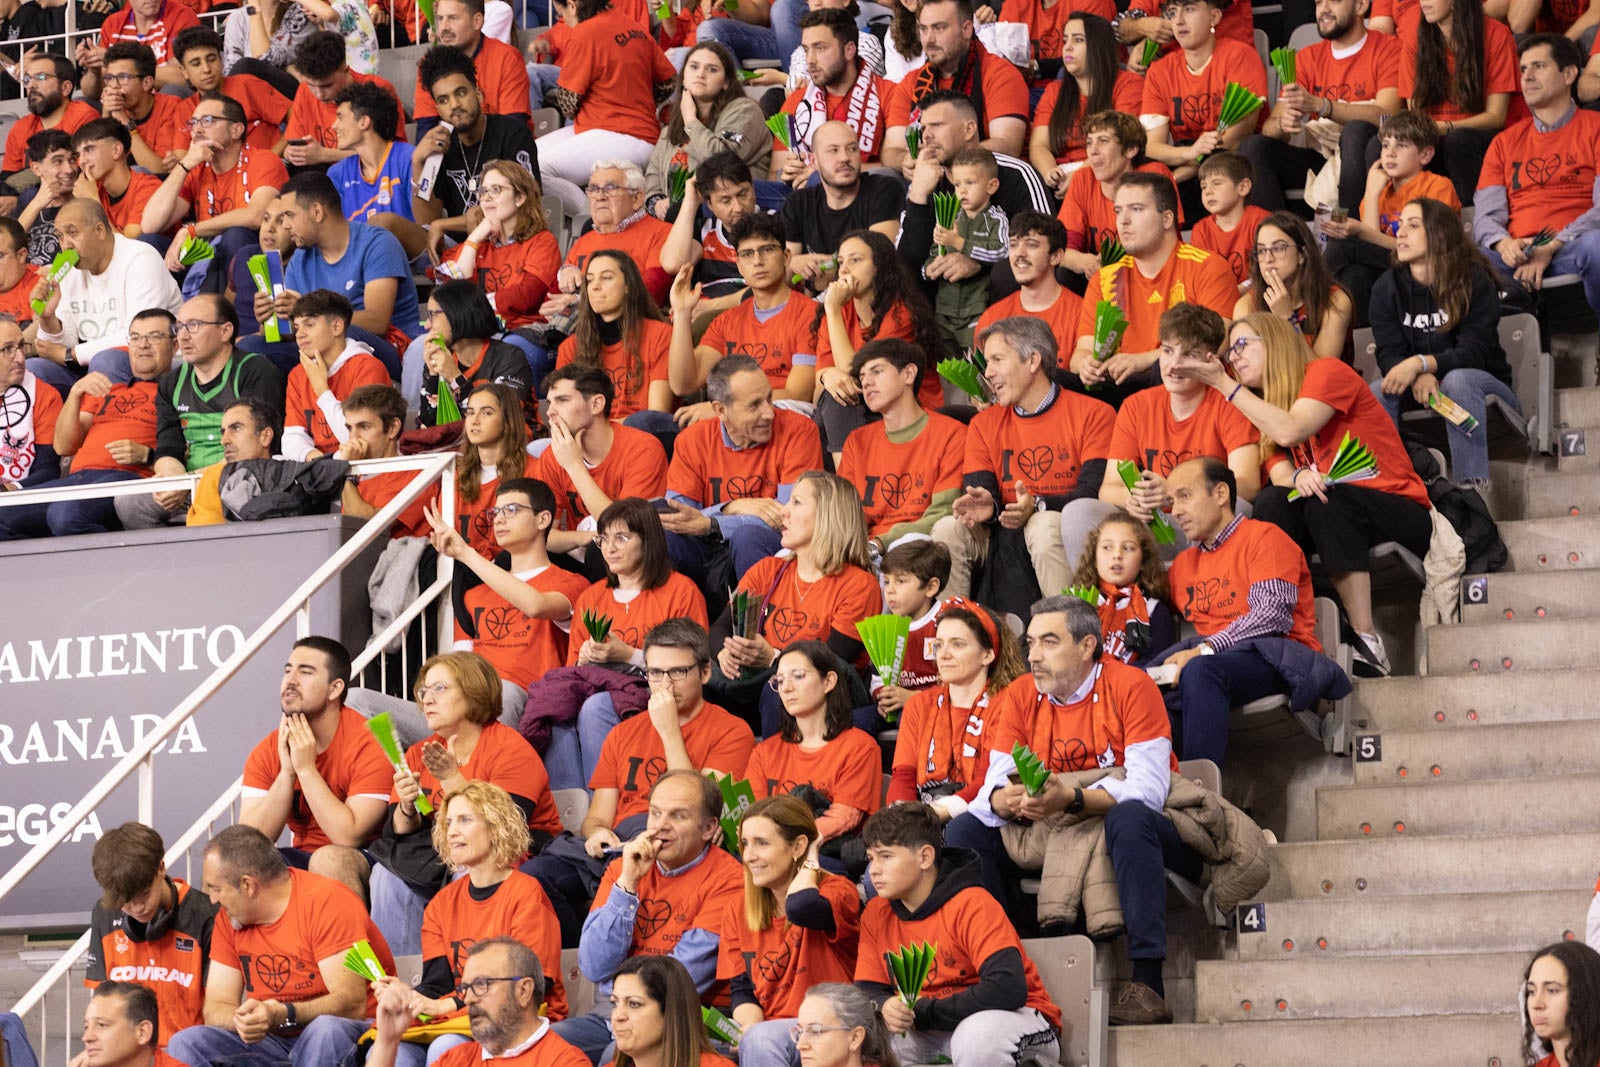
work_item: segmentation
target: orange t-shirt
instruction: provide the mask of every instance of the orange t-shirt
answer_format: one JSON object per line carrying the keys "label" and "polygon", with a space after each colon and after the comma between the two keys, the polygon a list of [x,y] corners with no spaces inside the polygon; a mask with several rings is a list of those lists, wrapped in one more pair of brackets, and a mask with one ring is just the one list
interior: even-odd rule
{"label": "orange t-shirt", "polygon": [[854,975],[855,981],[893,986],[885,956],[905,945],[928,943],[937,946],[937,952],[920,994],[924,998],[939,1000],[965,992],[976,985],[984,962],[996,953],[1011,949],[1022,955],[1028,993],[1024,1006],[1037,1010],[1058,1028],[1061,1020],[1061,1010],[1051,1002],[1037,970],[1002,907],[982,885],[973,884],[957,891],[935,911],[905,920],[889,900],[878,896],[867,902],[862,914],[861,931]]}
{"label": "orange t-shirt", "polygon": [[499,1067],[592,1067],[592,1063],[586,1054],[551,1031],[547,1030],[542,1037],[530,1048],[514,1056],[487,1058],[488,1054],[477,1042],[470,1042],[450,1048],[435,1063],[440,1067],[481,1067],[486,1062],[493,1062]]}
{"label": "orange t-shirt", "polygon": [[[477,637],[471,638],[472,649],[494,665],[502,681],[524,689],[550,669],[564,665],[567,658],[570,617],[562,622],[528,617],[485,584],[473,587],[465,594],[464,603],[474,622]],[[535,574],[521,579],[541,593],[562,595],[572,604],[589,584],[584,577],[550,563]],[[458,619],[456,626],[456,640],[469,640]]]}
{"label": "orange t-shirt", "polygon": [[[703,595],[694,582],[681,573],[672,572],[660,588],[641,590],[630,600],[623,602],[617,599],[617,591],[604,580],[595,582],[580,594],[573,606],[574,616],[581,619],[585,609],[612,619],[611,635],[633,648],[642,650],[645,637],[655,626],[672,619],[687,618],[704,627],[710,626]],[[569,642],[568,665],[576,665],[587,634],[580,629]]]}
{"label": "orange t-shirt", "polygon": [[[589,783],[590,790],[614,789],[619,792],[614,824],[619,824],[631,816],[649,811],[649,794],[658,778],[667,771],[665,750],[648,714],[635,714],[615,725],[606,738]],[[702,770],[714,770],[738,779],[745,777],[748,761],[756,743],[750,727],[742,720],[716,705],[703,702],[699,711],[681,730],[685,746],[693,765]]]}
{"label": "orange t-shirt", "polygon": [[[602,491],[614,501],[633,496],[651,500],[664,494],[667,476],[667,461],[664,449],[654,435],[625,426],[614,425],[614,442],[605,458],[587,471]],[[532,466],[529,474],[547,484],[556,496],[556,526],[571,531],[590,514],[571,478],[556,459],[553,449],[547,449]]]}
{"label": "orange t-shirt", "polygon": [[[1017,118],[1026,122],[1030,114],[1030,95],[1026,84],[1017,67],[1002,57],[991,53],[979,43],[978,52],[981,56],[980,72],[983,106],[980,124],[984,137],[992,134],[994,121],[1003,118]],[[889,95],[886,127],[905,127],[910,125],[913,112],[920,109],[915,94],[919,76],[923,73],[920,67],[909,71]],[[962,87],[953,85],[953,78],[939,75],[934,87],[938,89],[954,89],[972,94]]]}
{"label": "orange t-shirt", "polygon": [[1545,227],[1557,233],[1594,206],[1593,193],[1597,175],[1597,155],[1600,151],[1600,114],[1579,108],[1562,128],[1540,133],[1531,117],[1500,132],[1490,144],[1479,179],[1479,188],[1500,185],[1507,191],[1512,235],[1522,237],[1532,236]]}
{"label": "orange t-shirt", "polygon": [[[896,778],[907,777],[916,787],[928,782],[961,782],[963,794],[981,784],[987,769],[989,748],[987,737],[1002,707],[998,699],[984,693],[973,708],[955,707],[947,684],[938,685],[913,693],[902,709],[899,730],[891,764]],[[901,795],[892,783],[887,801],[916,800],[915,790]]]}
{"label": "orange t-shirt", "polygon": [[[285,1003],[299,1003],[325,996],[329,992],[319,967],[320,961],[342,957],[356,942],[366,939],[388,974],[395,973],[394,959],[387,943],[362,902],[348,887],[333,879],[293,867],[288,872],[294,883],[287,911],[275,922],[236,929],[225,908],[218,914],[213,931],[211,957],[212,963],[241,971],[245,999],[275,999]],[[364,1013],[371,1018],[376,1012],[375,998],[369,990]]]}
{"label": "orange t-shirt", "polygon": [[289,177],[281,160],[270,152],[245,146],[241,149],[238,161],[232,168],[219,174],[210,163],[200,165],[188,174],[182,184],[180,194],[190,205],[194,221],[205,221],[247,205],[252,195],[264,188],[281,189]]}
{"label": "orange t-shirt", "polygon": [[1355,484],[1365,488],[1400,496],[1426,507],[1432,507],[1426,490],[1414,469],[1396,427],[1359,373],[1338,359],[1313,359],[1307,364],[1302,386],[1297,398],[1315,399],[1335,409],[1332,417],[1310,440],[1291,450],[1295,467],[1311,463],[1324,472],[1330,469],[1335,454],[1345,434],[1360,439],[1372,453],[1379,467],[1376,477]]}
{"label": "orange t-shirt", "polygon": [[[524,59],[518,50],[496,39],[482,35],[477,53],[472,57],[478,86],[484,95],[483,108],[486,113],[496,115],[528,115],[530,106],[530,84]],[[424,82],[418,77],[414,98],[413,119],[438,118],[437,108]],[[401,122],[405,118],[402,107]]]}
{"label": "orange t-shirt", "polygon": [[495,504],[499,479],[495,477],[480,481],[478,495],[472,500],[467,500],[458,491],[456,524],[458,530],[468,541],[472,548],[488,559],[493,559],[500,550],[493,529],[493,522],[486,510]]}
{"label": "orange t-shirt", "polygon": [[563,59],[558,87],[574,93],[580,101],[573,127],[578,134],[596,128],[654,144],[661,129],[654,102],[654,86],[674,79],[676,71],[647,31],[622,13],[608,10],[581,22],[572,30]]}
{"label": "orange t-shirt", "polygon": [[1334,57],[1332,43],[1324,39],[1299,50],[1296,57],[1296,82],[1311,95],[1349,102],[1373,101],[1382,89],[1398,89],[1402,46],[1394,35],[1368,32],[1360,49],[1354,54],[1342,59]]}
{"label": "orange t-shirt", "polygon": [[141,43],[151,48],[158,65],[167,63],[170,57],[170,42],[185,29],[200,24],[195,8],[181,3],[164,3],[151,26],[143,32],[137,30],[131,5],[122,8],[111,15],[101,24],[98,43],[102,49],[122,42]]}
{"label": "orange t-shirt", "polygon": [[1026,24],[1029,28],[1031,55],[1034,61],[1059,61],[1061,57],[1063,33],[1066,23],[1075,11],[1091,13],[1109,21],[1116,17],[1117,9],[1112,0],[1073,0],[1069,3],[1058,0],[1049,8],[1039,0],[1026,0],[1007,6],[1005,10],[1006,21]]}
{"label": "orange t-shirt", "polygon": [[[1168,117],[1171,142],[1178,145],[1191,144],[1204,133],[1216,128],[1226,86],[1235,81],[1264,99],[1267,95],[1267,77],[1260,56],[1250,44],[1218,36],[1211,59],[1199,73],[1190,72],[1182,50],[1176,50],[1156,60],[1146,75],[1140,114]],[[1253,129],[1263,114],[1259,109],[1246,123]]]}
{"label": "orange t-shirt", "polygon": [[[397,471],[363,477],[356,485],[357,494],[368,504],[380,510],[406,487],[417,474],[413,471]],[[438,491],[436,487],[424,494],[401,513],[391,529],[391,537],[396,538],[410,536],[427,537],[431,529],[423,511],[431,504],[437,507]]]}
{"label": "orange t-shirt", "polygon": [[1239,223],[1231,230],[1225,230],[1218,224],[1216,215],[1206,216],[1194,225],[1189,244],[1223,256],[1226,260],[1238,284],[1243,284],[1250,279],[1250,259],[1254,255],[1256,231],[1262,221],[1269,217],[1269,212],[1253,205],[1246,205]]}
{"label": "orange t-shirt", "polygon": [[[1129,70],[1118,70],[1112,90],[1111,110],[1137,116],[1142,102],[1144,78]],[[1068,132],[1066,150],[1056,156],[1056,163],[1074,162],[1086,159],[1085,138],[1081,127],[1087,103],[1080,98],[1078,112]],[[1062,88],[1062,81],[1056,78],[1046,86],[1033,112],[1033,128],[1048,128]],[[1053,29],[1057,40],[1050,58],[1060,59],[1060,26]],[[1066,12],[1070,5],[1058,2],[1057,9]]]}
{"label": "orange t-shirt", "polygon": [[916,522],[925,516],[934,494],[960,489],[966,429],[961,422],[929,411],[926,425],[911,439],[898,443],[891,440],[880,419],[851,432],[844,445],[838,473],[857,487],[871,536],[881,535],[900,523]]}
{"label": "orange t-shirt", "polygon": [[23,274],[17,284],[10,289],[0,293],[0,312],[11,313],[24,328],[32,320],[33,316],[30,300],[33,288],[37,285],[40,275],[39,268],[31,264],[25,264]]}
{"label": "orange t-shirt", "polygon": [[591,254],[604,250],[617,250],[633,260],[639,268],[652,299],[658,305],[665,305],[672,280],[661,267],[661,250],[671,232],[669,223],[643,212],[622,231],[607,233],[590,230],[572,242],[563,265],[572,265],[583,271]]}
{"label": "orange t-shirt", "polygon": [[129,226],[142,226],[142,217],[146,205],[163,183],[162,179],[154,175],[133,170],[130,174],[130,182],[122,195],[113,201],[103,185],[97,185],[97,193],[101,204],[116,231],[123,234]]}
{"label": "orange t-shirt", "polygon": [[132,470],[146,477],[152,472],[148,465],[126,466],[113,459],[106,447],[110,442],[131,439],[153,450],[156,446],[156,381],[142,380],[116,384],[104,398],[88,395],[82,398],[80,412],[95,416],[72,462],[72,470]]}
{"label": "orange t-shirt", "polygon": [[[1003,703],[993,735],[992,751],[1009,753],[1020,740],[1045,762],[1053,773],[1093,770],[1098,766],[1125,766],[1125,751],[1133,745],[1170,737],[1170,723],[1160,691],[1144,671],[1104,656],[1098,664],[1099,675],[1089,695],[1069,705],[1057,705],[1037,690],[1032,673],[1021,676],[1000,695]],[[1170,761],[1172,771],[1178,768],[1175,754]],[[1109,765],[1103,762],[1108,751],[1111,758]]]}
{"label": "orange t-shirt", "polygon": [[[375,738],[366,727],[366,719],[352,707],[342,707],[338,714],[338,724],[329,747],[316,756],[316,770],[336,797],[345,802],[358,798],[371,798],[387,803],[392,789],[393,768]],[[243,773],[243,788],[247,800],[262,795],[270,789],[281,768],[277,733],[275,729],[253,749],[246,760]],[[297,780],[287,824],[293,847],[310,852],[332,842],[314,819]]]}
{"label": "orange t-shirt", "polygon": [[[538,291],[536,286],[529,290],[524,299],[510,299],[530,277],[543,281],[545,294],[554,288],[561,261],[558,242],[550,230],[543,230],[526,240],[483,246],[478,250],[475,260],[474,279],[489,296],[493,307],[505,322],[508,329],[517,329],[540,320],[537,309],[542,301],[526,304]],[[453,264],[466,248],[463,242],[454,247],[442,258]]]}
{"label": "orange t-shirt", "polygon": [[1125,352],[1151,352],[1159,346],[1159,320],[1164,311],[1184,301],[1211,308],[1228,321],[1238,297],[1237,283],[1225,257],[1180,242],[1155,278],[1145,278],[1130,255],[1088,277],[1077,332],[1079,338],[1093,336],[1097,304],[1105,298],[1114,301],[1130,321],[1118,350]]}
{"label": "orange t-shirt", "polygon": [[756,745],[746,769],[745,777],[749,780],[757,799],[790,793],[798,785],[812,785],[826,793],[833,802],[870,814],[879,808],[882,789],[882,758],[876,739],[852,725],[814,751],[778,736],[770,737]]}
{"label": "orange t-shirt", "polygon": [[[287,121],[283,136],[289,140],[312,139],[327,149],[338,149],[337,137],[332,128],[336,117],[337,106],[334,102],[319,100],[306,85],[302,84],[297,91],[288,110]],[[379,76],[349,71],[353,83],[375,84],[387,91],[399,104],[398,95],[392,84]],[[402,141],[406,139],[404,109],[400,107],[394,140]],[[427,95],[419,91],[419,97]]]}
{"label": "orange t-shirt", "polygon": [[[15,120],[6,136],[4,157],[0,164],[0,170],[7,174],[27,169],[27,144],[30,139],[45,128],[41,119],[29,111]],[[55,128],[70,136],[85,124],[101,117],[100,113],[88,104],[80,100],[68,100],[65,105],[62,118]]]}
{"label": "orange t-shirt", "polygon": [[180,142],[180,132],[187,134],[183,124],[191,115],[193,108],[186,108],[179,98],[166,93],[158,92],[152,96],[153,106],[148,116],[136,125],[136,131],[149,147],[159,156],[187,148],[187,141]]}
{"label": "orange t-shirt", "polygon": [[883,601],[881,587],[871,572],[847,563],[838,573],[820,578],[805,590],[805,600],[799,596],[798,568],[793,560],[768,557],[755,563],[739,582],[739,589],[768,599],[759,630],[772,646],[780,650],[797,641],[812,640],[826,642],[833,631],[857,641],[856,623],[881,612]]}
{"label": "orange t-shirt", "polygon": [[1372,223],[1392,237],[1396,235],[1403,207],[1414,200],[1422,198],[1436,199],[1460,211],[1460,202],[1453,183],[1448,177],[1423,170],[1398,187],[1392,181],[1386,182],[1379,194],[1377,220],[1368,219],[1363,211],[1363,220]]}
{"label": "orange t-shirt", "polygon": [[[1087,165],[1072,174],[1058,217],[1068,230],[1068,248],[1097,253],[1104,238],[1117,236],[1113,200],[1105,194],[1099,181]],[[1137,172],[1159,174],[1170,179],[1172,171],[1163,164],[1150,160],[1132,169]]]}
{"label": "orange t-shirt", "polygon": [[[279,140],[281,126],[290,113],[291,101],[262,79],[250,74],[234,74],[224,78],[219,91],[239,103],[245,112],[247,119],[246,143],[255,148],[271,149]],[[192,136],[186,125],[200,101],[198,94],[178,100],[183,110],[178,115],[177,146],[185,152],[192,142]]]}
{"label": "orange t-shirt", "polygon": [[1041,319],[1051,328],[1052,334],[1066,344],[1068,339],[1074,337],[1081,311],[1082,298],[1068,288],[1061,287],[1055,300],[1048,308],[1041,311],[1030,311],[1023,306],[1021,290],[1004,298],[986,310],[980,317],[974,333],[975,339],[996,322],[1006,318],[1020,316]]}
{"label": "orange t-shirt", "polygon": [[1107,456],[1111,464],[1123,459],[1133,460],[1141,470],[1150,470],[1166,478],[1178,465],[1194,457],[1209,456],[1226,461],[1232,451],[1258,442],[1260,434],[1243,414],[1215,390],[1205,389],[1199,409],[1181,421],[1173,414],[1170,395],[1164,384],[1138,391],[1126,399],[1118,411]]}
{"label": "orange t-shirt", "polygon": [[[1516,39],[1507,24],[1486,16],[1483,20],[1484,81],[1485,100],[1495,94],[1508,94],[1511,98],[1510,121],[1519,119],[1518,107],[1522,104],[1522,115],[1527,113],[1521,97]],[[1420,18],[1399,22],[1397,34],[1403,49],[1398,88],[1401,99],[1409,100],[1415,92]],[[1470,117],[1472,113],[1461,108],[1452,100],[1447,100],[1428,109],[1427,114],[1437,121],[1459,121]],[[1446,61],[1453,85],[1456,57],[1450,49],[1446,48]]]}
{"label": "orange t-shirt", "polygon": [[426,906],[421,929],[422,954],[425,960],[446,959],[453,980],[460,981],[469,950],[476,942],[507,935],[532,950],[542,965],[547,984],[544,1015],[556,1021],[567,1017],[568,1004],[562,981],[560,925],[547,896],[537,879],[516,869],[505,880],[494,887],[488,899],[475,899],[470,878],[455,879],[442,888]]}
{"label": "orange t-shirt", "polygon": [[[324,455],[333,455],[340,445],[312,391],[306,372],[302,366],[295,366],[288,376],[286,387],[285,428],[300,427],[309,433],[316,449]],[[328,389],[341,404],[355,389],[367,385],[389,385],[391,380],[388,371],[376,357],[367,352],[355,351],[329,376]]]}
{"label": "orange t-shirt", "polygon": [[[742,902],[744,876],[741,862],[721,848],[712,844],[698,862],[682,874],[670,877],[663,874],[658,864],[651,864],[636,886],[638,905],[629,955],[669,956],[685,932],[691,929],[715,930],[715,925],[731,902]],[[608,864],[590,911],[604,907],[621,869],[622,861],[620,857]],[[715,994],[708,994],[702,1000],[711,1001]]]}
{"label": "orange t-shirt", "polygon": [[[648,409],[650,385],[658,381],[667,382],[672,329],[669,322],[646,320],[641,322],[637,347],[640,367],[635,370],[633,352],[627,339],[615,344],[603,346],[599,354],[599,366],[612,378],[615,388],[615,397],[611,411],[611,420],[618,423],[635,412]],[[558,350],[556,364],[557,368],[574,363],[576,356],[576,336],[564,340]]]}
{"label": "orange t-shirt", "polygon": [[1046,410],[1030,416],[1019,416],[1011,406],[992,405],[974,417],[966,436],[964,469],[967,473],[988,472],[998,478],[1002,506],[1016,501],[1015,483],[1021,479],[1034,497],[1056,497],[1075,490],[1083,464],[1089,461],[1107,457],[1116,413],[1109,405],[1084,395],[1062,390]]}
{"label": "orange t-shirt", "polygon": [[1180,553],[1170,565],[1168,574],[1173,603],[1203,638],[1219,633],[1250,610],[1249,593],[1254,582],[1276,579],[1297,585],[1299,592],[1288,637],[1321,652],[1315,629],[1314,595],[1309,571],[1303,552],[1278,525],[1245,517],[1215,551],[1205,551],[1194,545]]}
{"label": "orange t-shirt", "polygon": [[736,450],[728,444],[720,419],[701,420],[684,429],[675,440],[674,454],[668,470],[667,490],[703,509],[746,498],[776,498],[782,486],[792,486],[804,472],[823,469],[823,455],[819,433],[814,422],[797,413],[779,408],[774,413],[773,435],[765,445]]}
{"label": "orange t-shirt", "polygon": [[[890,308],[871,339],[899,339],[914,343],[916,339],[911,314],[904,304],[897,303]],[[943,380],[935,373],[925,373],[918,389],[918,402],[926,410],[934,410],[943,405]],[[835,366],[830,330],[825,315],[818,323],[816,338],[817,368],[818,372]],[[845,303],[842,309],[842,316],[848,336],[857,352],[867,342],[865,328],[859,319],[854,300]],[[850,372],[853,367],[845,366],[840,369]]]}
{"label": "orange t-shirt", "polygon": [[728,905],[719,927],[719,950],[716,977],[726,981],[745,974],[754,988],[756,1000],[766,1019],[794,1019],[811,985],[852,980],[856,957],[861,905],[857,888],[850,880],[830,873],[821,879],[817,890],[831,907],[835,925],[832,933],[789,924],[780,904],[766,930],[750,930],[742,898]]}
{"label": "orange t-shirt", "polygon": [[753,300],[746,299],[715,317],[697,345],[713,348],[720,355],[747,354],[760,364],[774,390],[784,389],[794,366],[816,366],[816,336],[811,329],[817,304],[800,294],[791,292],[790,296],[777,312],[763,320],[757,313]]}
{"label": "orange t-shirt", "polygon": [[[459,764],[463,777],[497,785],[513,797],[526,800],[532,809],[528,821],[529,828],[554,836],[561,833],[562,827],[551,792],[547,772],[537,752],[516,730],[496,720],[485,725],[470,758]],[[404,761],[417,777],[420,787],[442,816],[445,795],[440,782],[426,767],[421,753],[430,740],[444,744],[444,739],[435,734],[409,747]],[[391,788],[390,803],[399,803],[399,793]]]}

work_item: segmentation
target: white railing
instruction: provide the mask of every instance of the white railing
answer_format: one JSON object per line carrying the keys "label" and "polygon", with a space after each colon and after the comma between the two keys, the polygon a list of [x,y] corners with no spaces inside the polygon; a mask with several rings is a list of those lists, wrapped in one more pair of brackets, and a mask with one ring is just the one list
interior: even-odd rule
{"label": "white railing", "polygon": [[[364,475],[412,469],[418,475],[284,600],[222,665],[217,668],[118,763],[11,869],[0,877],[0,900],[13,890],[89,815],[137,770],[139,777],[139,822],[153,822],[153,757],[156,749],[224,685],[293,618],[298,638],[311,633],[310,602],[315,594],[378,539],[387,537],[390,524],[438,482],[443,521],[453,523],[455,510],[454,453],[359,461],[351,469]],[[66,991],[62,1017],[68,1040],[81,1022],[73,1017],[71,973],[89,947],[90,933],[84,932],[10,1009],[25,1020],[37,1008],[39,1052],[43,1059],[50,1033],[47,997],[58,984]],[[376,661],[381,674],[387,677],[389,657],[382,650],[442,597],[448,607],[453,562],[441,556],[437,578],[353,659],[352,674],[358,675]],[[197,479],[193,474],[177,477],[0,494],[0,507],[184,489]],[[237,779],[171,846],[164,857],[170,871],[183,862],[185,879],[195,885],[193,846],[210,839],[212,827],[226,816],[232,823],[242,783]],[[439,643],[447,640],[445,628],[451,625],[449,610],[441,612]],[[400,675],[404,679],[406,647],[402,641]]]}

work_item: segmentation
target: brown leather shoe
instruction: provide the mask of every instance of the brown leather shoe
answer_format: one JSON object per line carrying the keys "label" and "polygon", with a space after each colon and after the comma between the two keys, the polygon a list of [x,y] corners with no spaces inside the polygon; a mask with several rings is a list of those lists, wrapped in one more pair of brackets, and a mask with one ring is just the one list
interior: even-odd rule
{"label": "brown leather shoe", "polygon": [[1128,982],[1120,987],[1109,1010],[1109,1021],[1111,1025],[1147,1025],[1172,1023],[1173,1017],[1171,1009],[1165,1000],[1146,984],[1139,982]]}

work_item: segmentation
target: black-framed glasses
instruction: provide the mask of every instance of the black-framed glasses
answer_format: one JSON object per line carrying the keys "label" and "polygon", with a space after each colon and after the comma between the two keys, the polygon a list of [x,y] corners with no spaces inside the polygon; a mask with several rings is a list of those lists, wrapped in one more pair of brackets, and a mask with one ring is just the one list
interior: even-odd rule
{"label": "black-framed glasses", "polygon": [[464,1000],[466,994],[470,991],[474,997],[482,998],[488,995],[493,983],[506,982],[514,982],[522,980],[528,976],[487,977],[481,976],[469,981],[458,982],[453,991],[457,997]]}
{"label": "black-framed glasses", "polygon": [[534,509],[529,505],[512,502],[504,505],[492,506],[484,509],[484,513],[491,521],[499,515],[504,515],[508,518],[514,518],[525,511],[531,513]]}
{"label": "black-framed glasses", "polygon": [[687,666],[679,666],[668,668],[646,668],[644,673],[648,682],[657,683],[668,680],[675,682],[681,682],[688,678],[691,672],[698,668]]}
{"label": "black-framed glasses", "polygon": [[174,323],[174,331],[179,334],[186,333],[194,333],[207,326],[219,326],[223,324],[221,320],[183,320]]}
{"label": "black-framed glasses", "polygon": [[23,342],[20,341],[11,343],[0,345],[0,357],[10,358],[14,359],[20,356],[25,356],[27,352],[27,345]]}
{"label": "black-framed glasses", "polygon": [[102,74],[102,80],[105,82],[122,85],[142,81],[144,76],[137,73],[132,73],[125,72],[121,73],[106,73]]}
{"label": "black-framed glasses", "polygon": [[230,121],[224,116],[218,115],[195,116],[185,122],[186,128],[192,131],[198,127],[204,127],[208,129],[212,126],[221,123],[226,123]]}

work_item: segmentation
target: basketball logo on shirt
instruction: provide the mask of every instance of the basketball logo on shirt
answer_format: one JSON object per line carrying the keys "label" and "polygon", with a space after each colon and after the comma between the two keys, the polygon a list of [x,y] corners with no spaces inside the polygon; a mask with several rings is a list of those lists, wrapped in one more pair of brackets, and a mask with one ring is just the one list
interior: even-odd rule
{"label": "basketball logo on shirt", "polygon": [[280,992],[287,986],[290,975],[292,962],[288,955],[267,954],[254,957],[253,963],[256,977],[264,987],[274,993]]}
{"label": "basketball logo on shirt", "polygon": [[708,479],[713,505],[744,498],[769,496],[764,477],[758,474],[736,476],[725,479],[714,477]]}
{"label": "basketball logo on shirt", "polygon": [[[635,792],[652,788],[657,780],[667,770],[664,757],[653,757],[648,760],[633,755],[628,761],[628,774],[624,784],[624,792]],[[642,787],[639,783],[639,773],[642,768],[644,783]]]}
{"label": "basketball logo on shirt", "polygon": [[1204,92],[1174,99],[1174,114],[1178,116],[1183,126],[1195,129],[1203,129],[1208,126],[1214,105],[1213,93]]}
{"label": "basketball logo on shirt", "polygon": [[521,613],[512,607],[495,607],[484,612],[481,623],[482,629],[490,639],[498,641],[504,640],[512,634]]}
{"label": "basketball logo on shirt", "polygon": [[1053,770],[1072,772],[1090,769],[1096,765],[1095,759],[1082,739],[1075,738],[1053,740],[1051,746],[1051,766]]}
{"label": "basketball logo on shirt", "polygon": [[459,976],[462,972],[466,958],[470,953],[470,949],[478,943],[476,938],[464,938],[451,942],[451,953],[450,966],[452,974]]}
{"label": "basketball logo on shirt", "polygon": [[131,393],[123,392],[107,396],[102,402],[102,413],[112,416],[125,416],[135,413],[140,406],[140,397]]}
{"label": "basketball logo on shirt", "polygon": [[779,982],[788,971],[792,958],[791,947],[786,939],[781,949],[765,953],[757,965],[762,977],[769,982]]}
{"label": "basketball logo on shirt", "polygon": [[1164,477],[1168,476],[1177,466],[1193,457],[1193,453],[1187,450],[1166,450],[1146,449],[1146,457],[1144,468],[1158,473]]}
{"label": "basketball logo on shirt", "polygon": [[773,612],[770,620],[773,636],[777,637],[780,645],[787,645],[794,640],[799,633],[806,628],[810,617],[803,611],[789,607],[780,607]]}
{"label": "basketball logo on shirt", "polygon": [[494,542],[493,529],[493,520],[486,509],[477,512],[472,516],[471,525],[472,525],[471,536],[479,540]]}
{"label": "basketball logo on shirt", "polygon": [[1216,603],[1226,587],[1226,582],[1220,578],[1208,578],[1190,585],[1187,590],[1187,600],[1183,609],[1184,616],[1192,618],[1194,612],[1208,614],[1221,605]]}
{"label": "basketball logo on shirt", "polygon": [[1536,157],[1521,161],[1516,161],[1512,163],[1513,177],[1513,188],[1519,188],[1520,184],[1517,179],[1519,169],[1531,183],[1541,186],[1545,185],[1561,171],[1562,158],[1559,152],[1543,157]]}
{"label": "basketball logo on shirt", "polygon": [[671,905],[669,901],[661,899],[641,899],[636,914],[636,926],[641,939],[648,940],[663,929],[671,917]]}
{"label": "basketball logo on shirt", "polygon": [[903,472],[883,475],[879,481],[882,492],[884,503],[891,508],[898,508],[904,503],[911,488],[912,479],[911,475]]}
{"label": "basketball logo on shirt", "polygon": [[1024,476],[1033,481],[1037,481],[1043,478],[1053,466],[1055,457],[1051,448],[1045,445],[1038,445],[1023,450],[1016,455],[1017,468]]}

